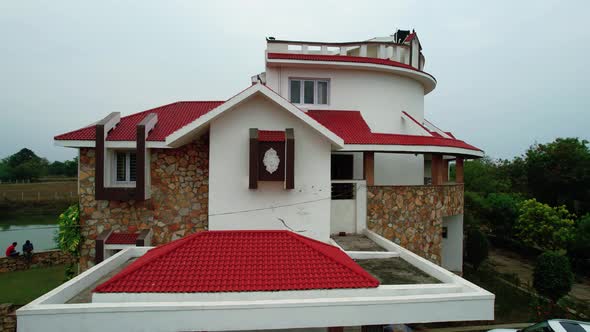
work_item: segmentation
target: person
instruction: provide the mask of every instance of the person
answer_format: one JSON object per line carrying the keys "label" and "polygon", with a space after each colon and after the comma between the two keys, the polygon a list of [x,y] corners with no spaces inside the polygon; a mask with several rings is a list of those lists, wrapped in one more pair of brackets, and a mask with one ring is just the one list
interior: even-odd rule
{"label": "person", "polygon": [[22,248],[23,256],[30,262],[32,259],[33,252],[34,248],[32,243],[28,240],[26,240],[25,244],[23,244]]}
{"label": "person", "polygon": [[12,245],[7,248],[5,253],[6,255],[6,257],[15,257],[19,256],[19,252],[16,251],[17,242],[13,242]]}

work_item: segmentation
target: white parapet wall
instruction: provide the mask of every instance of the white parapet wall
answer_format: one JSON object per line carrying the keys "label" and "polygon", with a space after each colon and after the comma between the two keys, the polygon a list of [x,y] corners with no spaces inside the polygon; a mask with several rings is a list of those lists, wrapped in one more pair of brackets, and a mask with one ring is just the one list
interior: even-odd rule
{"label": "white parapet wall", "polygon": [[[82,331],[86,332],[103,331],[169,331],[196,330],[219,331],[271,329],[317,328],[336,326],[350,326],[398,323],[419,323],[449,321],[493,320],[494,304],[494,295],[426,260],[369,231],[365,231],[367,236],[389,251],[377,255],[399,257],[442,282],[438,284],[385,285],[370,289],[315,290],[303,291],[211,293],[131,294],[94,294],[92,303],[67,304],[67,301],[132,259],[143,255],[150,247],[133,247],[124,250],[32,302],[17,311],[18,331]],[[364,255],[370,257],[373,253],[365,254],[350,252],[351,257]]]}

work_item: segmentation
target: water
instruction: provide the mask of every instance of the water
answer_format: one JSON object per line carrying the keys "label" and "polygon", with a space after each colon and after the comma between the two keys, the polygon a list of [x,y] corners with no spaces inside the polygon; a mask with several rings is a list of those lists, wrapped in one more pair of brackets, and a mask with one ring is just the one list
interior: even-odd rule
{"label": "water", "polygon": [[22,251],[22,245],[26,240],[30,240],[33,244],[36,251],[53,249],[57,247],[54,237],[57,231],[57,218],[59,213],[42,212],[24,213],[12,213],[4,211],[0,211],[0,249],[2,249],[0,256],[4,256],[4,250],[13,242],[18,242],[17,251]]}

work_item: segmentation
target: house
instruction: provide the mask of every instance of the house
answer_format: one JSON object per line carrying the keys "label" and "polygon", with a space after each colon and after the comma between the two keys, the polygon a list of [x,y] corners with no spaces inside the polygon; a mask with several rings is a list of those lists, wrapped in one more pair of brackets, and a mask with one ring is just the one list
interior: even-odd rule
{"label": "house", "polygon": [[[463,263],[463,160],[482,157],[484,152],[424,119],[424,96],[436,88],[436,78],[424,71],[425,59],[417,33],[399,29],[394,35],[356,42],[332,43],[267,39],[265,72],[252,76],[250,86],[225,101],[191,101],[177,102],[123,117],[113,112],[95,124],[54,137],[57,145],[79,149],[80,224],[85,241],[81,246],[80,266],[86,272],[17,311],[19,332],[43,328],[87,330],[122,329],[133,331],[196,330],[312,329],[337,331],[346,326],[364,326],[365,330],[378,330],[382,324],[492,319],[494,295],[459,277]],[[455,163],[455,179],[449,179],[449,163]]]}

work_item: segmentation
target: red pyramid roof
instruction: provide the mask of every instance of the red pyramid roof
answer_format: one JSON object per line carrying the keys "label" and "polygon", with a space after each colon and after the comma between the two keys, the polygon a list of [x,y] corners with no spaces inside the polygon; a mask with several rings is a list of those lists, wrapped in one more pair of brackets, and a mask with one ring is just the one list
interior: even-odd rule
{"label": "red pyramid roof", "polygon": [[97,287],[94,291],[104,293],[148,293],[239,292],[297,290],[355,288],[373,288],[378,286],[379,282],[338,248],[288,231],[256,231],[209,231],[197,233],[151,250],[109,280]]}

